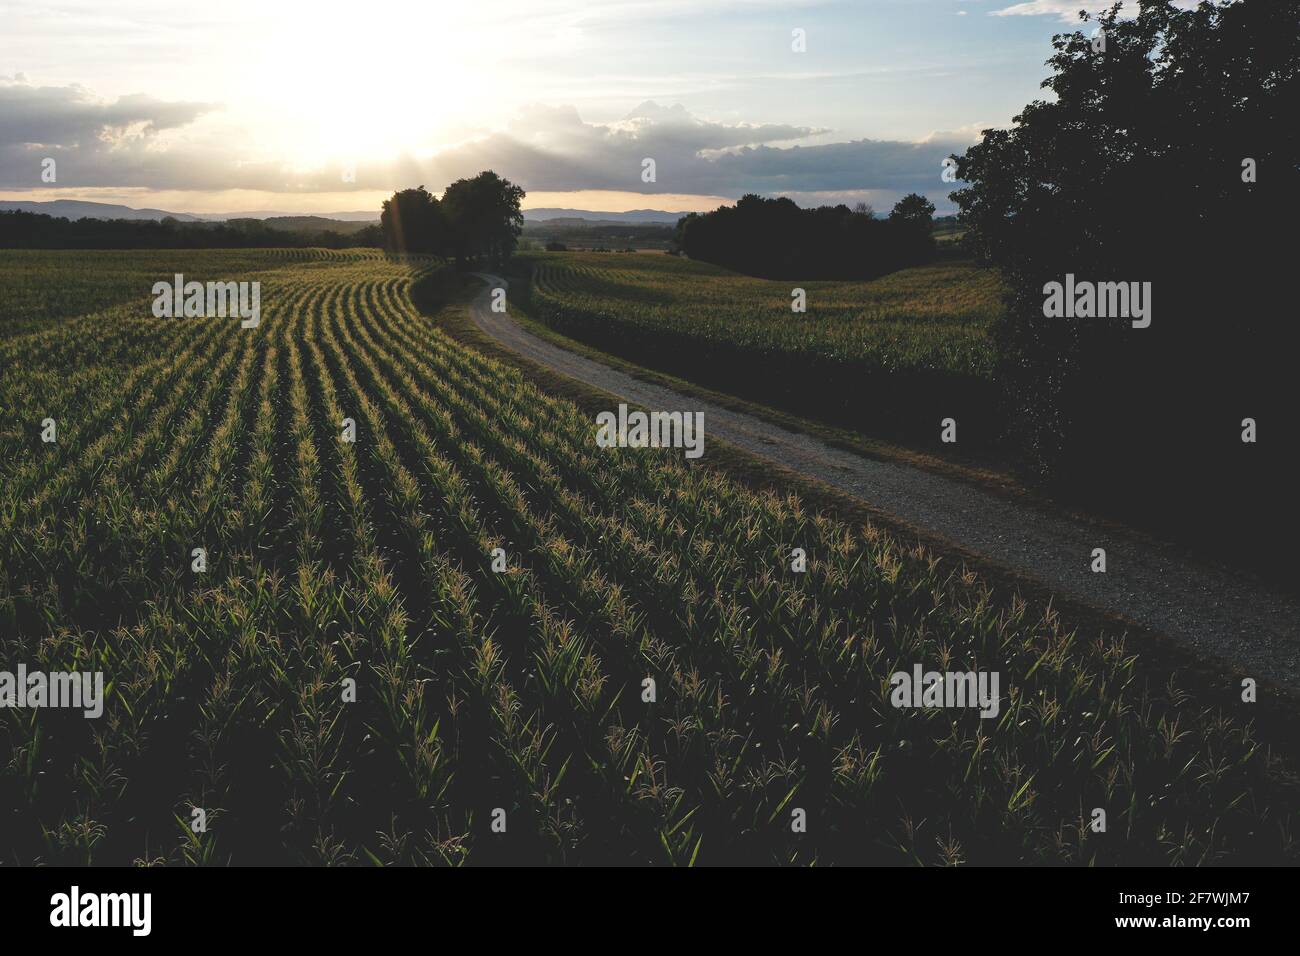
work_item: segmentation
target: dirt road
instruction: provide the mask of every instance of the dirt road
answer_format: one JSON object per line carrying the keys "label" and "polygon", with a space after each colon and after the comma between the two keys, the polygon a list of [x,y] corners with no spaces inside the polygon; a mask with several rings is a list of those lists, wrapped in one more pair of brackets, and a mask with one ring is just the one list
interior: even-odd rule
{"label": "dirt road", "polygon": [[[1194,563],[1157,546],[1116,532],[1104,531],[909,465],[868,459],[833,447],[815,437],[783,429],[760,418],[714,405],[637,378],[559,347],[525,330],[507,314],[494,313],[489,306],[491,288],[509,284],[494,275],[478,274],[488,285],[471,306],[474,323],[484,332],[518,354],[650,411],[703,411],[706,441],[721,440],[832,486],[906,522],[1040,582],[1051,589],[1160,632],[1200,654],[1215,657],[1241,669],[1246,675],[1267,678],[1300,694],[1300,605],[1241,577]],[[1091,572],[1092,550],[1099,547],[1106,550],[1107,572]]]}

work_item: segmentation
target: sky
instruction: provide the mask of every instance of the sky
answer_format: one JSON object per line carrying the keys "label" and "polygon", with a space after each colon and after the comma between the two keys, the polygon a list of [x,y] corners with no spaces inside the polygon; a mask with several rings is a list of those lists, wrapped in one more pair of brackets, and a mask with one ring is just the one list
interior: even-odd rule
{"label": "sky", "polygon": [[941,161],[973,143],[984,128],[1007,126],[1026,103],[1041,96],[1052,34],[1078,28],[1077,11],[1110,5],[1096,0],[487,0],[76,0],[0,1],[0,199],[80,199],[197,213],[267,210],[304,213],[375,209],[393,190],[422,184],[437,194],[452,180],[491,168],[527,189],[526,208],[706,210],[750,192],[790,196],[802,205],[864,200],[882,212],[908,191],[925,193],[944,212],[952,212]]}

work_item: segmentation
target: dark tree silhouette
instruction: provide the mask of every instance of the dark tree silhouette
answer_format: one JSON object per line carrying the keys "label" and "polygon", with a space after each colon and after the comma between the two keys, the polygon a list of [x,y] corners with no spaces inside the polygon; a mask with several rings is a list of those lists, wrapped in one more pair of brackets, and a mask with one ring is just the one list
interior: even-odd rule
{"label": "dark tree silhouette", "polygon": [[525,195],[524,190],[491,171],[484,171],[473,178],[457,180],[448,187],[441,200],[441,206],[449,226],[452,252],[461,263],[483,259],[498,264],[504,262],[514,251],[523,223],[520,205]]}
{"label": "dark tree silhouette", "polygon": [[927,213],[923,228],[919,219],[907,220],[892,216],[887,220],[875,219],[869,208],[856,212],[843,205],[803,209],[787,198],[767,198],[748,193],[732,207],[722,207],[708,214],[690,214],[677,222],[676,245],[690,257],[756,276],[786,279],[870,278],[930,259],[935,251]]}
{"label": "dark tree silhouette", "polygon": [[[1294,405],[1281,402],[1292,359],[1282,344],[1295,320],[1293,244],[1279,230],[1295,228],[1300,140],[1300,5],[1290,2],[1205,3],[1184,12],[1165,0],[1144,0],[1135,19],[1120,20],[1118,4],[1085,32],[1056,36],[1046,87],[1056,99],[1030,103],[1007,130],[991,130],[958,161],[958,177],[969,185],[955,193],[971,249],[1000,268],[1011,288],[1007,318],[995,329],[1012,433],[1030,470],[1076,492],[1101,497],[1131,513],[1161,513],[1177,524],[1193,520],[1196,535],[1269,518],[1281,502],[1281,470],[1269,461],[1273,450],[1294,442]],[[1151,282],[1151,326],[1137,330],[1128,319],[1045,317],[1045,286],[1069,275],[1092,282]],[[1260,444],[1242,445],[1242,419],[1257,418]]]}
{"label": "dark tree silhouette", "polygon": [[445,254],[449,244],[448,229],[438,200],[421,186],[398,191],[389,199],[384,201],[381,214],[381,228],[384,238],[384,246],[387,250],[400,253]]}
{"label": "dark tree silhouette", "polygon": [[913,224],[929,232],[933,225],[934,204],[924,197],[916,193],[911,193],[899,200],[890,212],[890,219]]}
{"label": "dark tree silhouette", "polygon": [[166,216],[162,220],[70,219],[22,211],[0,211],[0,248],[92,249],[325,247],[331,248],[378,247],[382,244],[379,228],[372,226],[346,233],[331,230],[287,229],[269,226],[261,220],[237,219],[221,222],[185,222]]}

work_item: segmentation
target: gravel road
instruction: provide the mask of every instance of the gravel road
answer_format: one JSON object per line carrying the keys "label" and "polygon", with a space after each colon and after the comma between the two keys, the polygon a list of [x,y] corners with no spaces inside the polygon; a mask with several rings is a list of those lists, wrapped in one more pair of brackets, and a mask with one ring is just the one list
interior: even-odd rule
{"label": "gravel road", "polygon": [[[495,313],[488,307],[491,287],[509,287],[505,279],[479,272],[488,285],[472,304],[473,321],[482,331],[521,356],[649,410],[704,411],[705,455],[710,441],[718,439],[837,488],[909,524],[995,561],[1060,593],[1159,632],[1203,656],[1215,657],[1251,676],[1264,677],[1300,694],[1300,605],[1253,582],[1169,553],[1153,544],[1043,511],[913,466],[867,459],[744,413],[730,410],[634,377],[563,349],[527,331],[506,314]],[[1105,548],[1107,572],[1094,574],[1090,569],[1092,548]]]}

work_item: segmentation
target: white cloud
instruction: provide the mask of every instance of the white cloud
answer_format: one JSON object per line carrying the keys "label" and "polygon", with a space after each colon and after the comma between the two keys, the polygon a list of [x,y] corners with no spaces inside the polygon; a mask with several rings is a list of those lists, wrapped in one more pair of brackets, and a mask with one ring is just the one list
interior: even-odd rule
{"label": "white cloud", "polygon": [[[990,15],[999,16],[1023,16],[1054,15],[1063,21],[1073,23],[1078,22],[1078,14],[1082,9],[1094,15],[1107,10],[1114,4],[1113,0],[1029,0],[1002,9],[990,11]],[[1121,10],[1121,16],[1136,16],[1138,5],[1136,0],[1127,0]],[[1195,7],[1200,0],[1174,0],[1174,5],[1185,9]]]}

